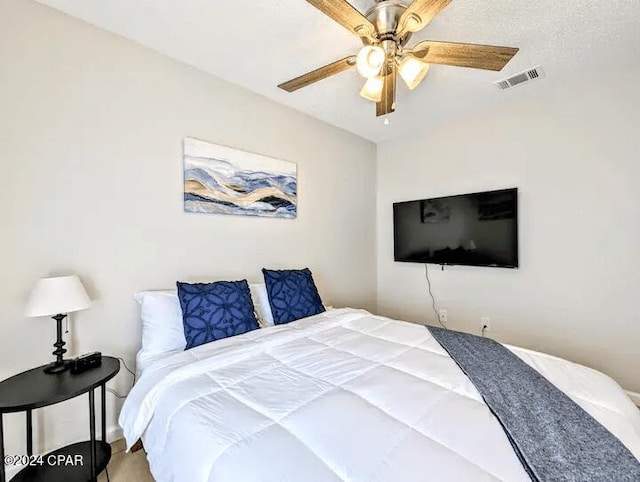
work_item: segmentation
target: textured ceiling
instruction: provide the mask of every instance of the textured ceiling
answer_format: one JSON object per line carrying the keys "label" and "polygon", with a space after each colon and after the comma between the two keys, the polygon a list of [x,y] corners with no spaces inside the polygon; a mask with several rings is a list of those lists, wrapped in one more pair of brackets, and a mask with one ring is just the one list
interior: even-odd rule
{"label": "textured ceiling", "polygon": [[[376,142],[400,138],[417,130],[481,106],[501,102],[501,96],[515,96],[524,89],[545,89],[545,83],[561,82],[563,78],[594,67],[613,68],[640,61],[640,0],[491,0],[455,0],[423,31],[415,35],[411,43],[426,39],[490,44],[519,47],[520,51],[501,73],[434,65],[424,81],[413,93],[400,84],[396,113],[392,114],[388,126],[375,117],[375,106],[358,95],[363,81],[353,69],[292,94],[285,93],[276,87],[279,83],[356,52],[361,45],[358,39],[303,0],[261,0],[239,1],[204,0],[38,0],[43,3],[274,100]],[[501,93],[491,82],[540,63],[548,75],[541,81]],[[364,12],[375,0],[353,0],[352,5]]]}

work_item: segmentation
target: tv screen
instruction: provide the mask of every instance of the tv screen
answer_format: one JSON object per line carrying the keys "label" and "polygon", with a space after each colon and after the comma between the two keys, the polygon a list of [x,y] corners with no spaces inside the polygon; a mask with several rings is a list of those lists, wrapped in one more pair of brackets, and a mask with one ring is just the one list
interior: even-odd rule
{"label": "tv screen", "polygon": [[394,203],[394,261],[450,265],[486,266],[516,268],[518,264],[517,189],[504,190]]}

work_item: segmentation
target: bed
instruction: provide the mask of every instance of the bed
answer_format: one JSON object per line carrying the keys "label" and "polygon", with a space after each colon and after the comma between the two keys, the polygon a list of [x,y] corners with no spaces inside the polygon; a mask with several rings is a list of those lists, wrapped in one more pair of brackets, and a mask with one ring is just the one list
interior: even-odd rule
{"label": "bed", "polygon": [[[366,480],[394,481],[433,480],[444,481],[481,480],[530,481],[499,424],[470,381],[424,326],[373,315],[363,310],[338,309],[283,325],[268,327],[148,361],[124,405],[120,419],[129,448],[142,438],[153,476],[160,481],[313,481]],[[507,348],[553,383],[618,438],[640,461],[640,412],[612,379],[594,370],[555,357],[515,347]]]}

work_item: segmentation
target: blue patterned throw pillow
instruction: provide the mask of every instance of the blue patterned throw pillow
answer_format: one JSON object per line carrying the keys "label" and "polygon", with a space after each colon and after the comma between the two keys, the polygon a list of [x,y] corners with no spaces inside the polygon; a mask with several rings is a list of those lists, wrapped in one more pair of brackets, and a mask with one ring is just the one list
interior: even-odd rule
{"label": "blue patterned throw pillow", "polygon": [[182,309],[185,338],[187,342],[185,350],[217,340],[251,331],[259,327],[256,318],[247,280],[233,282],[224,281],[207,284],[197,284],[177,283],[179,301]]}
{"label": "blue patterned throw pillow", "polygon": [[283,324],[324,312],[325,310],[309,269],[297,270],[285,270],[281,271],[262,269],[275,324]]}

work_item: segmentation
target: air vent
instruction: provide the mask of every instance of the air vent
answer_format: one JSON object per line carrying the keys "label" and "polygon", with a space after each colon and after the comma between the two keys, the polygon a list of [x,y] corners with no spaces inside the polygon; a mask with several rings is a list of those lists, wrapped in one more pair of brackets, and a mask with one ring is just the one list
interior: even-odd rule
{"label": "air vent", "polygon": [[532,81],[544,77],[544,72],[539,65],[514,75],[508,78],[499,80],[493,83],[497,85],[500,90],[504,90]]}

